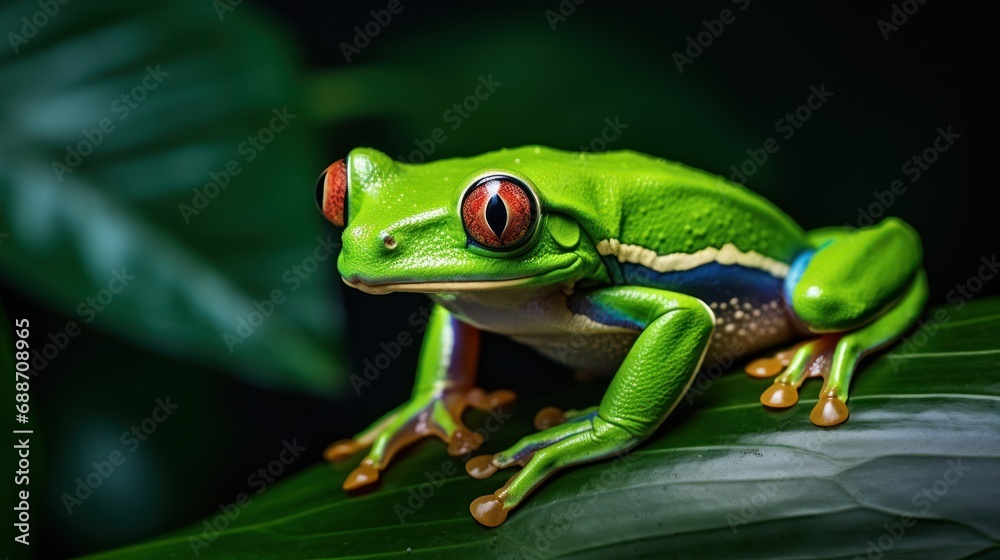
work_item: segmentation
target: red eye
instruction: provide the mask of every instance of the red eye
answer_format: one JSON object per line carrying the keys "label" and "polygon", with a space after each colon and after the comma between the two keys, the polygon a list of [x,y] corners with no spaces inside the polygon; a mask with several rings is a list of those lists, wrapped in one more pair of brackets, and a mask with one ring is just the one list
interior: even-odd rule
{"label": "red eye", "polygon": [[317,206],[327,220],[337,226],[343,227],[345,223],[345,214],[347,198],[347,166],[342,158],[330,165],[319,177],[316,187],[316,198]]}
{"label": "red eye", "polygon": [[529,238],[537,219],[537,208],[533,194],[519,181],[509,176],[490,176],[479,180],[467,190],[462,205],[462,218],[469,237],[476,243],[486,248],[498,250],[511,250]]}

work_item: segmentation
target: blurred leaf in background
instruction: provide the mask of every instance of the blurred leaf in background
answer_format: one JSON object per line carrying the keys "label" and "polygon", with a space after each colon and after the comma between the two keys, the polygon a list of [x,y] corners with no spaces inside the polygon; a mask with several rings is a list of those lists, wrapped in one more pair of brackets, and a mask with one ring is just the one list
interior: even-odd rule
{"label": "blurred leaf in background", "polygon": [[131,4],[108,0],[61,4],[57,13],[48,17],[34,1],[10,3],[0,11],[0,29],[20,30],[26,42],[0,54],[0,109],[4,125],[0,137],[0,230],[9,235],[0,254],[0,269],[8,283],[84,325],[90,323],[131,342],[175,356],[202,361],[262,385],[331,394],[343,378],[342,314],[331,291],[337,238],[319,222],[310,190],[323,161],[315,156],[315,127],[303,114],[297,87],[300,66],[283,35],[264,25],[248,6],[219,15],[209,3],[190,1]]}

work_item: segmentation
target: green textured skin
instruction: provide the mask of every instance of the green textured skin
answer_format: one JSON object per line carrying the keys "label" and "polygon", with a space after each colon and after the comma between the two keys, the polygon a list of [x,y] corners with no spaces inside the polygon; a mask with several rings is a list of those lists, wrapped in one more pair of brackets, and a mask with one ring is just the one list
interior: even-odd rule
{"label": "green textured skin", "polygon": [[[453,403],[473,387],[477,339],[470,325],[506,334],[530,344],[569,333],[586,335],[595,348],[632,336],[600,406],[566,413],[562,424],[547,428],[494,455],[489,463],[496,468],[525,465],[506,487],[475,501],[470,509],[478,521],[493,526],[503,522],[507,513],[556,470],[622,452],[646,439],[665,419],[691,383],[708,350],[717,324],[713,307],[691,295],[643,286],[615,285],[597,246],[599,241],[612,239],[663,255],[721,248],[728,244],[789,266],[804,251],[815,250],[789,295],[798,333],[838,333],[802,346],[774,386],[797,391],[813,361],[820,359],[829,372],[812,420],[822,426],[845,420],[849,383],[859,360],[867,353],[891,343],[915,322],[927,297],[919,239],[911,228],[895,218],[853,233],[831,228],[807,233],[762,197],[710,174],[634,152],[574,153],[533,146],[413,165],[395,162],[377,150],[354,149],[347,160],[347,216],[338,268],[346,283],[370,292],[415,291],[428,293],[437,302],[423,347],[413,399],[354,438],[359,447],[375,442],[362,465],[383,470],[397,449],[431,432],[451,442],[464,427]],[[469,242],[460,212],[462,194],[474,180],[488,173],[506,173],[534,186],[541,212],[537,235],[517,251],[495,252]],[[568,311],[567,292],[609,322],[591,321],[569,327],[582,318]],[[824,410],[832,410],[836,421],[823,420]],[[429,432],[413,427],[429,424]]]}
{"label": "green textured skin", "polygon": [[[808,245],[804,231],[786,215],[758,195],[719,177],[675,163],[630,151],[618,151],[595,154],[566,152],[533,145],[465,158],[446,159],[422,164],[402,164],[373,149],[353,149],[348,158],[348,218],[338,268],[345,278],[357,277],[371,284],[434,280],[489,280],[530,276],[542,284],[574,279],[607,284],[607,274],[593,245],[599,240],[613,238],[652,249],[659,253],[690,252],[731,242],[744,251],[753,251],[786,262]],[[458,210],[459,198],[471,179],[488,170],[505,171],[530,179],[537,188],[546,221],[560,213],[573,219],[565,228],[579,228],[580,233],[562,232],[568,239],[583,238],[573,251],[567,251],[542,223],[542,238],[516,261],[470,247]],[[379,235],[390,231],[399,245],[394,251],[385,250]]]}

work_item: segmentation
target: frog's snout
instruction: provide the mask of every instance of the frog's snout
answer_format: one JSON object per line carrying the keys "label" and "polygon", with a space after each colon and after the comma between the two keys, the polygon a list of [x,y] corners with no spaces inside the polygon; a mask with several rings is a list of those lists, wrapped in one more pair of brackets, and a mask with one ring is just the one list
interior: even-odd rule
{"label": "frog's snout", "polygon": [[316,186],[316,198],[317,206],[326,219],[335,225],[341,227],[345,226],[346,220],[347,190],[347,167],[344,159],[340,159],[329,166],[320,174]]}

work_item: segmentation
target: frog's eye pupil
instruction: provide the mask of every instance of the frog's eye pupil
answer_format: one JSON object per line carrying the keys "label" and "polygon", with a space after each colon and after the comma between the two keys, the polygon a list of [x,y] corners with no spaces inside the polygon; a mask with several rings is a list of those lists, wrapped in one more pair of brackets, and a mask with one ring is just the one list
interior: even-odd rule
{"label": "frog's eye pupil", "polygon": [[485,217],[490,228],[498,238],[502,238],[505,229],[507,225],[508,215],[506,205],[501,198],[499,194],[494,194],[490,199],[486,206]]}
{"label": "frog's eye pupil", "polygon": [[531,237],[538,220],[538,211],[536,199],[530,188],[518,179],[504,175],[486,176],[475,182],[466,190],[461,207],[462,219],[470,241],[484,248],[500,251],[508,251],[520,246]]}

